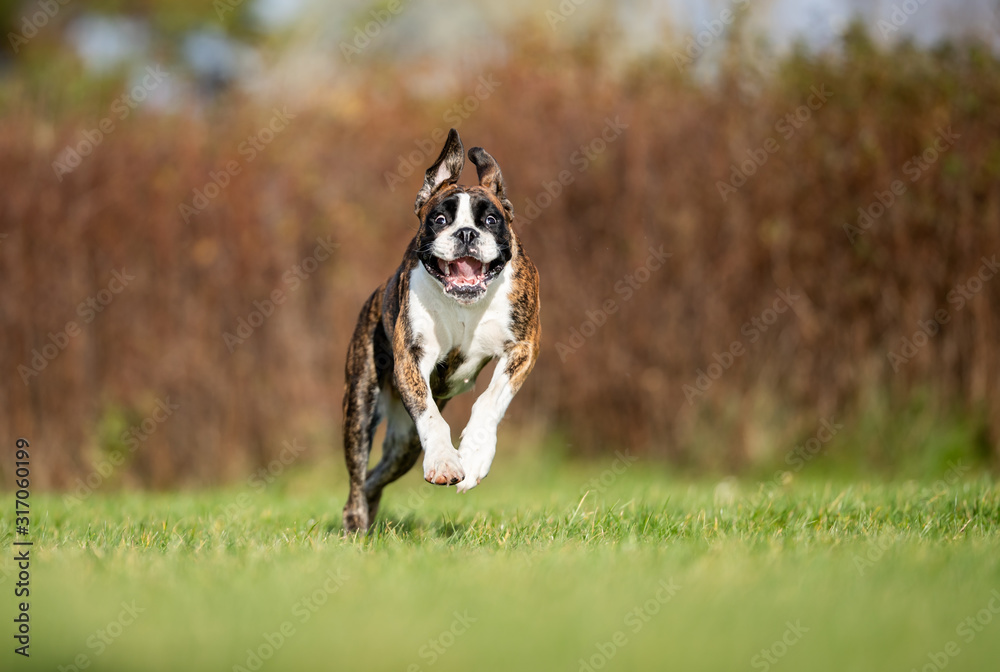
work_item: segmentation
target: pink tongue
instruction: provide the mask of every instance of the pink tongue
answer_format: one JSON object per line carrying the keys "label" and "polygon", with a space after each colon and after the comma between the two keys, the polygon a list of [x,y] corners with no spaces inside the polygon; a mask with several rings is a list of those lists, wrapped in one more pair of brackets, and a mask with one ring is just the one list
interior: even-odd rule
{"label": "pink tongue", "polygon": [[467,257],[458,259],[452,262],[452,275],[468,279],[475,279],[479,274],[482,267],[482,263],[474,258]]}

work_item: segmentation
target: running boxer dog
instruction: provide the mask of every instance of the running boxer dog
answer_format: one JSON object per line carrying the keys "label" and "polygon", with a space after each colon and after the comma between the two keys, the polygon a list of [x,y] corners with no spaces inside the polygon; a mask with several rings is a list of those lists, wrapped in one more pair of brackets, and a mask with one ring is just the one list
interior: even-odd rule
{"label": "running boxer dog", "polygon": [[[467,153],[478,172],[478,185],[466,187],[457,183],[465,162],[463,145],[455,128],[451,130],[439,157],[427,171],[414,207],[420,225],[395,274],[375,290],[363,307],[347,353],[344,407],[344,446],[351,490],[342,516],[346,533],[372,528],[384,487],[409,471],[423,450],[423,478],[432,485],[456,485],[460,493],[476,487],[488,473],[495,454],[497,427],[511,401],[535,364],[540,339],[538,275],[512,228],[513,211],[497,161],[479,146]],[[474,404],[457,451],[441,411],[448,399],[472,388],[480,371],[492,360],[499,360],[489,384]],[[369,472],[368,465],[373,435],[382,418],[389,421],[381,461]]]}

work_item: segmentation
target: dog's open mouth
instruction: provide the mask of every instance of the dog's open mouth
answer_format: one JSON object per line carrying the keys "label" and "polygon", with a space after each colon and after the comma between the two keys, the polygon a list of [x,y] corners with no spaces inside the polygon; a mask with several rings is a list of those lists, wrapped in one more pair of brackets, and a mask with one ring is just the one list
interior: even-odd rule
{"label": "dog's open mouth", "polygon": [[458,286],[472,286],[485,282],[484,266],[482,262],[472,257],[463,257],[450,262],[437,258],[438,267],[442,275],[449,283]]}
{"label": "dog's open mouth", "polygon": [[424,265],[430,273],[442,283],[446,292],[462,299],[476,298],[485,291],[490,281],[498,275],[505,264],[504,258],[500,257],[493,261],[487,263],[473,257],[466,256],[450,261],[434,257],[424,261]]}

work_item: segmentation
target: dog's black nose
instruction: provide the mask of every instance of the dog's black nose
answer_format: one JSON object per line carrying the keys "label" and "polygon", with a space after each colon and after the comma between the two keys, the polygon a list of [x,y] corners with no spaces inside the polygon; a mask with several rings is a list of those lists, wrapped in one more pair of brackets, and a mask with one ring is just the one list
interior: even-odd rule
{"label": "dog's black nose", "polygon": [[468,245],[479,236],[479,232],[472,228],[467,227],[457,230],[454,235],[464,244]]}

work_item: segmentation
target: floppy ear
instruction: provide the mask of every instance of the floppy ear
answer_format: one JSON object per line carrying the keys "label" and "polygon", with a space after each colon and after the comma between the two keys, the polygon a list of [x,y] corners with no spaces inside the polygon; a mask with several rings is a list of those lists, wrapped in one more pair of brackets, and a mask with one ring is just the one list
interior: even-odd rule
{"label": "floppy ear", "polygon": [[469,158],[477,168],[477,172],[481,186],[495,194],[506,212],[509,219],[513,219],[513,206],[506,196],[505,184],[499,167],[494,158],[481,147],[475,147],[469,150]]}
{"label": "floppy ear", "polygon": [[464,165],[464,149],[457,130],[452,128],[438,158],[426,172],[424,183],[416,198],[414,212],[419,215],[420,210],[434,192],[443,184],[454,184],[458,180]]}

